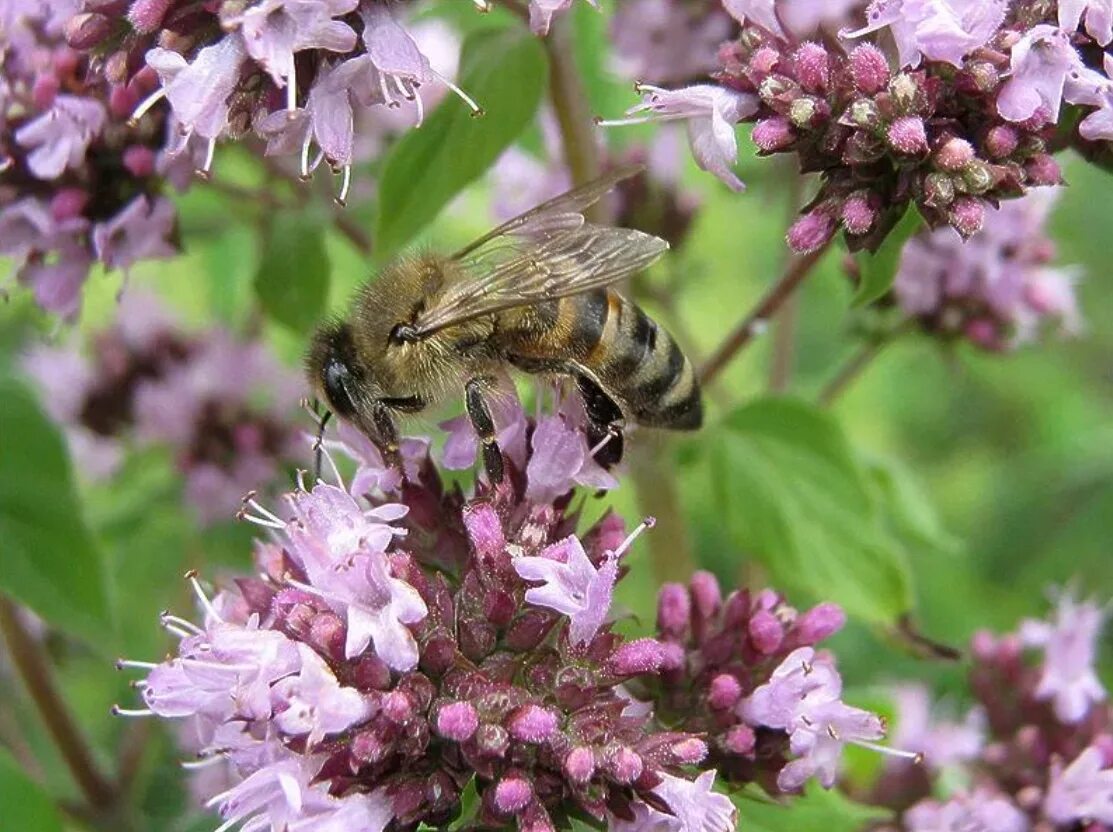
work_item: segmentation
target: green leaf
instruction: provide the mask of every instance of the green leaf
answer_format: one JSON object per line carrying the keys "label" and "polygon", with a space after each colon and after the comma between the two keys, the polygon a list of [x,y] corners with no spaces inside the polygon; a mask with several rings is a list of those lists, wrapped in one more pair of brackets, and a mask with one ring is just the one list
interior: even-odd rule
{"label": "green leaf", "polygon": [[859,455],[874,487],[876,495],[893,534],[909,547],[940,553],[955,553],[960,547],[960,541],[946,530],[932,503],[920,484],[910,471],[895,459],[865,454]]}
{"label": "green leaf", "polygon": [[712,483],[722,524],[739,552],[753,555],[768,567],[777,583],[844,606],[848,613],[871,622],[889,624],[912,607],[909,571],[903,550],[886,531],[871,482],[837,423],[826,413],[797,400],[772,398],[755,402],[729,415],[721,431],[708,437]]}
{"label": "green leaf", "polygon": [[76,636],[103,643],[110,624],[104,564],[85,522],[76,492],[67,450],[60,432],[40,408],[30,391],[13,377],[0,375],[0,490],[0,589],[28,606],[52,624]]}
{"label": "green leaf", "polygon": [[480,805],[480,799],[476,784],[476,778],[474,774],[461,792],[460,801],[461,807],[459,815],[447,826],[447,832],[456,832],[469,826],[476,818]]}
{"label": "green leaf", "polygon": [[873,823],[892,818],[891,812],[877,807],[867,806],[854,802],[835,790],[825,790],[813,784],[804,795],[783,798],[784,802],[775,801],[754,788],[734,794],[733,799],[739,810],[738,828],[747,832],[787,832],[791,830],[822,830],[826,832],[859,832]]}
{"label": "green leaf", "polygon": [[330,277],[330,265],[324,242],[324,233],[320,223],[310,216],[282,212],[274,217],[265,234],[258,268],[254,281],[255,292],[263,308],[269,316],[297,332],[308,332],[322,315],[327,301]]}
{"label": "green leaf", "polygon": [[852,303],[852,307],[862,307],[882,297],[889,292],[895,279],[904,245],[922,227],[922,220],[918,212],[914,207],[910,207],[890,231],[876,252],[861,251],[858,256],[858,263],[860,274],[860,282]]}
{"label": "green leaf", "polygon": [[61,832],[64,828],[61,815],[54,803],[38,784],[25,774],[22,767],[5,748],[0,747],[0,804],[3,808],[3,828],[25,832]]}
{"label": "green leaf", "polygon": [[541,44],[522,27],[507,29],[484,29],[470,34],[463,45],[459,85],[485,109],[485,115],[475,119],[463,102],[454,97],[447,99],[421,127],[408,132],[395,146],[387,158],[380,183],[377,231],[374,241],[377,255],[389,255],[416,235],[461,190],[489,168],[532,121],[546,87],[546,60]]}

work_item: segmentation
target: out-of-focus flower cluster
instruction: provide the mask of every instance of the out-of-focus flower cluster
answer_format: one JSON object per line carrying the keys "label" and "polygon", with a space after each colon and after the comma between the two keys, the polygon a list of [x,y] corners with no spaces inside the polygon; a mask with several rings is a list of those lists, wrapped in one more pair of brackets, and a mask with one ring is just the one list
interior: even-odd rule
{"label": "out-of-focus flower cluster", "polygon": [[[838,32],[839,47],[833,46],[829,25],[840,17],[863,18],[852,3],[792,3],[785,0],[724,0],[724,5],[743,25],[739,39],[722,47],[716,81],[673,89],[641,84],[642,102],[623,119],[603,124],[626,124],[652,120],[686,120],[696,162],[737,190],[743,185],[731,168],[738,150],[733,127],[739,121],[754,122],[752,137],[761,154],[796,153],[802,171],[821,174],[821,188],[788,233],[789,246],[800,253],[818,249],[841,229],[851,247],[875,249],[909,205],[915,205],[932,227],[949,225],[966,238],[980,230],[989,209],[1000,201],[1023,195],[1032,187],[1060,184],[1061,172],[1051,153],[1069,143],[1108,141],[1113,137],[1113,85],[1099,56],[1111,39],[1107,4],[1025,0],[1021,2],[958,0],[931,3],[877,0],[864,11],[865,25],[851,24]],[[1076,130],[1070,125],[1065,104],[1079,105],[1084,115]],[[825,38],[808,39],[827,26]],[[896,47],[891,55],[881,47],[890,43]]]}
{"label": "out-of-focus flower cluster", "polygon": [[121,467],[127,447],[169,446],[185,480],[186,498],[203,524],[231,517],[245,492],[269,486],[285,464],[308,461],[308,445],[295,423],[302,386],[298,377],[281,366],[260,341],[240,341],[220,327],[192,333],[179,326],[153,299],[137,291],[128,291],[121,300],[115,325],[92,336],[88,348],[38,345],[24,357],[24,368],[40,389],[45,407],[65,429],[77,470],[93,480],[109,477]]}
{"label": "out-of-focus flower cluster", "polygon": [[895,738],[924,754],[924,765],[915,769],[898,762],[890,766],[872,791],[874,801],[897,810],[897,828],[913,832],[931,832],[942,829],[974,829],[986,832],[1066,832],[1073,829],[1100,832],[1113,828],[1113,714],[1094,668],[1105,613],[1095,604],[1062,594],[1049,621],[1025,620],[1016,633],[999,636],[980,631],[972,641],[971,691],[978,703],[961,723],[933,720],[923,689],[901,689]]}
{"label": "out-of-focus flower cluster", "polygon": [[80,4],[67,0],[55,3],[28,0],[0,5],[0,254],[14,259],[17,281],[31,288],[40,306],[71,319],[80,309],[81,289],[95,263],[126,270],[136,261],[172,256],[176,251],[176,211],[162,193],[164,176],[183,186],[180,172],[165,152],[166,123],[160,116],[133,127],[127,122],[136,100],[132,86],[109,82],[91,68],[90,58],[67,45],[62,31]]}
{"label": "out-of-focus flower cluster", "polygon": [[1074,289],[1077,276],[1073,269],[1051,266],[1056,249],[1044,226],[1056,198],[1058,189],[1042,189],[988,210],[982,229],[966,241],[950,227],[922,231],[904,245],[894,287],[896,300],[905,313],[915,318],[925,331],[947,338],[963,337],[986,350],[1003,350],[1037,337],[1042,329],[1052,328],[1068,335],[1077,332],[1081,325]]}
{"label": "out-of-focus flower cluster", "polygon": [[[386,468],[374,445],[346,425],[325,446],[335,482],[302,483],[273,510],[250,498],[242,512],[270,534],[256,545],[257,575],[210,599],[191,575],[204,611],[201,627],[166,613],[162,624],[181,639],[175,656],[159,664],[121,662],[147,672],[139,686],[146,708],[119,713],[182,720],[199,755],[193,766],[225,768],[229,787],[207,799],[231,827],[376,831],[393,826],[444,825],[465,811],[464,825],[550,830],[586,816],[615,830],[730,832],[737,814],[729,797],[712,789],[719,766],[733,785],[759,780],[794,790],[813,774],[830,786],[843,742],[873,742],[883,734],[878,717],[843,704],[832,658],[811,646],[842,625],[842,612],[829,604],[798,615],[775,593],[721,595],[712,577],[698,574],[689,589],[672,585],[663,592],[657,638],[624,638],[613,629],[612,594],[627,569],[627,551],[650,520],[629,534],[614,513],[579,533],[573,488],[615,484],[593,461],[581,427],[581,403],[565,398],[555,413],[530,420],[509,395],[494,408],[498,439],[506,454],[507,478],[494,489],[480,480],[472,497],[444,485],[426,439],[404,440],[402,471]],[[462,419],[452,421],[442,456],[447,467],[475,465],[477,439]],[[335,449],[354,459],[358,470],[346,486],[332,461]]]}
{"label": "out-of-focus flower cluster", "polygon": [[97,55],[108,82],[136,90],[133,117],[142,122],[148,112],[169,109],[172,138],[168,153],[196,157],[203,172],[210,170],[216,143],[255,134],[265,140],[267,155],[300,156],[300,172],[306,176],[323,161],[341,176],[337,199],[343,204],[350,190],[352,165],[357,151],[356,123],[371,108],[405,109],[416,126],[445,88],[453,90],[478,114],[479,106],[437,69],[412,36],[394,17],[391,4],[377,0],[262,0],[253,4],[233,1],[199,4],[182,0],[141,0],[113,2],[85,0],[81,11],[66,28],[71,46]]}

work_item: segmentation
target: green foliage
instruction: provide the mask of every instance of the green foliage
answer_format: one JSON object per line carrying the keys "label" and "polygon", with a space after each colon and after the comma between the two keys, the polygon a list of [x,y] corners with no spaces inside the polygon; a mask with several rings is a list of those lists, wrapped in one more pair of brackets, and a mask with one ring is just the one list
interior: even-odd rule
{"label": "green foliage", "polygon": [[64,828],[61,815],[54,802],[46,792],[25,773],[23,769],[4,747],[0,747],[0,805],[3,809],[3,828],[23,832],[61,832]]}
{"label": "green foliage", "polygon": [[712,481],[719,514],[736,550],[757,557],[771,572],[776,584],[840,603],[853,615],[875,623],[890,623],[912,607],[910,579],[904,552],[885,530],[882,507],[865,470],[834,418],[795,399],[769,398],[746,406],[729,415],[720,430],[706,437]]}
{"label": "green foliage", "polygon": [[307,213],[295,214],[282,212],[275,215],[267,227],[261,245],[261,257],[254,281],[256,295],[262,307],[273,319],[298,332],[308,332],[322,315],[328,298],[330,270],[321,224]]}
{"label": "green foliage", "polygon": [[755,788],[745,790],[732,796],[739,811],[738,829],[748,832],[786,832],[790,830],[821,830],[825,832],[860,832],[871,824],[890,817],[890,813],[885,810],[853,802],[838,792],[825,790],[813,784],[803,795],[781,803],[774,801]]}
{"label": "green foliage", "polygon": [[862,307],[874,302],[886,295],[893,286],[904,245],[923,225],[921,216],[915,208],[909,207],[886,237],[876,252],[862,251],[858,257],[858,266],[860,274],[860,282],[853,300],[853,306]]}
{"label": "green foliage", "polygon": [[105,634],[111,628],[104,567],[101,554],[85,524],[63,438],[24,385],[10,376],[0,376],[0,499],[0,588],[36,611],[51,624],[71,634],[103,646]]}
{"label": "green foliage", "polygon": [[467,783],[461,793],[460,800],[460,813],[447,827],[448,832],[457,832],[471,825],[476,819],[481,803],[476,784],[477,780],[474,775]]}
{"label": "green foliage", "polygon": [[538,40],[519,28],[478,30],[467,37],[462,50],[459,85],[485,109],[485,115],[475,119],[462,101],[447,99],[420,129],[412,130],[399,140],[386,159],[379,189],[379,213],[374,242],[378,256],[387,257],[418,233],[462,189],[486,171],[495,160],[530,124],[546,87],[546,58]]}

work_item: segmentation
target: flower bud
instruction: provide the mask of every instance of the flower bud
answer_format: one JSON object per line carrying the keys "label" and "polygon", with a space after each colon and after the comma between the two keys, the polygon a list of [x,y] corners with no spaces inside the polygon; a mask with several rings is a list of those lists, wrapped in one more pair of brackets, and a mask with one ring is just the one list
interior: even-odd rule
{"label": "flower bud", "polygon": [[708,705],[714,710],[726,710],[734,706],[741,699],[742,693],[741,685],[735,676],[728,673],[721,673],[713,678],[708,688]]}
{"label": "flower bud", "polygon": [[497,810],[506,815],[510,815],[520,811],[526,807],[532,799],[533,793],[531,784],[523,777],[516,775],[511,775],[503,778],[495,787],[493,801]]}
{"label": "flower bud", "polygon": [[388,743],[375,730],[368,730],[355,735],[350,745],[350,753],[353,759],[359,763],[375,765],[383,761],[390,753],[392,749],[392,744]]}
{"label": "flower bud", "polygon": [[434,634],[425,643],[422,649],[420,664],[424,671],[438,677],[452,667],[457,654],[457,643],[447,632],[442,631]]}
{"label": "flower bud", "polygon": [[886,133],[888,143],[896,152],[909,156],[922,154],[928,150],[928,143],[924,124],[921,118],[914,116],[905,116],[897,119],[890,125]]}
{"label": "flower bud", "polygon": [[1010,156],[1017,149],[1019,142],[1019,136],[1014,128],[1004,125],[998,125],[988,131],[985,141],[985,148],[990,158],[1001,159]]}
{"label": "flower bud", "polygon": [[669,750],[674,762],[681,765],[695,765],[706,758],[708,751],[706,743],[700,739],[691,737],[672,744]]}
{"label": "flower bud", "polygon": [[962,174],[962,181],[968,193],[979,194],[988,190],[994,185],[994,175],[989,166],[979,160],[975,160],[967,165]]}
{"label": "flower bud", "polygon": [[878,217],[878,212],[874,207],[867,193],[860,192],[850,196],[843,204],[841,210],[841,218],[843,225],[851,235],[862,235],[871,230]]}
{"label": "flower bud", "polygon": [[780,50],[767,46],[762,46],[753,51],[748,66],[748,75],[762,78],[775,70],[781,58]]}
{"label": "flower bud", "polygon": [[607,660],[607,669],[615,676],[628,676],[658,672],[666,661],[665,645],[654,638],[642,638],[622,644]]}
{"label": "flower bud", "polygon": [[968,142],[955,136],[946,140],[936,152],[934,158],[934,163],[939,169],[950,172],[959,172],[976,157],[973,146]]}
{"label": "flower bud", "polygon": [[827,90],[830,80],[829,59],[827,51],[822,45],[812,42],[806,42],[797,49],[793,56],[793,61],[796,79],[806,91],[814,93],[822,93]]}
{"label": "flower bud", "polygon": [[933,173],[924,178],[924,203],[930,207],[939,208],[944,208],[952,203],[956,194],[954,183],[949,175],[941,173]]}
{"label": "flower bud", "polygon": [[93,48],[103,41],[111,33],[114,24],[110,18],[103,14],[91,13],[82,13],[73,16],[65,23],[65,37],[68,44],[76,50],[84,50]]}
{"label": "flower bud", "polygon": [[588,782],[594,774],[595,768],[594,754],[589,747],[575,747],[564,757],[563,766],[564,772],[572,782],[582,784]]}
{"label": "flower bud", "polygon": [[756,736],[753,728],[744,724],[738,724],[730,728],[722,739],[722,746],[731,753],[739,755],[748,755],[752,753],[756,744]]}
{"label": "flower bud", "polygon": [[474,739],[477,749],[483,754],[490,756],[502,757],[509,746],[510,738],[506,730],[499,725],[483,724],[478,727],[474,735]]}
{"label": "flower bud", "polygon": [[381,704],[382,713],[388,719],[397,724],[404,724],[410,720],[414,714],[414,706],[410,697],[403,691],[395,690],[382,697]]}
{"label": "flower bud", "polygon": [[1003,342],[997,324],[988,318],[978,318],[967,323],[963,332],[971,342],[984,349],[995,352],[1003,349]]}
{"label": "flower bud", "polygon": [[968,66],[967,70],[970,80],[978,91],[984,94],[988,94],[994,91],[1000,82],[1000,75],[997,69],[991,63],[984,61],[978,61]]}
{"label": "flower bud", "polygon": [[136,31],[145,34],[150,34],[155,32],[160,28],[167,13],[173,4],[174,0],[136,0],[130,4],[127,15],[129,21]]}
{"label": "flower bud", "polygon": [[1025,171],[1027,175],[1029,184],[1035,186],[1055,186],[1063,183],[1062,171],[1057,161],[1047,153],[1034,155],[1025,162]]}
{"label": "flower bud", "polygon": [[477,557],[495,563],[507,558],[505,537],[499,515],[493,507],[487,504],[473,504],[463,511],[463,521],[472,545]]}
{"label": "flower bud", "polygon": [[674,583],[668,583],[663,585],[659,593],[657,607],[657,628],[661,635],[679,638],[683,636],[688,627],[691,613],[689,592],[680,584]]}
{"label": "flower bud", "polygon": [[820,116],[820,106],[816,100],[807,96],[801,96],[792,101],[789,110],[789,118],[794,126],[804,129],[815,126]]}
{"label": "flower bud", "polygon": [[558,728],[558,715],[552,711],[534,704],[528,704],[515,711],[510,717],[506,724],[509,733],[514,739],[533,744],[539,744],[549,740]]}
{"label": "flower bud", "polygon": [[790,145],[796,140],[796,135],[789,120],[781,116],[775,116],[757,121],[752,132],[752,138],[755,144],[762,152],[771,153],[781,150]]}
{"label": "flower bud", "polygon": [[784,633],[782,625],[772,613],[767,610],[759,610],[751,618],[748,625],[748,631],[751,643],[758,652],[765,655],[770,655],[776,652],[783,642]]}
{"label": "flower bud", "polygon": [[618,782],[624,784],[632,783],[640,777],[644,769],[644,763],[640,755],[631,749],[623,746],[617,749],[609,755],[606,761],[606,767],[611,777]]}
{"label": "flower bud", "polygon": [[718,613],[722,602],[722,594],[718,581],[712,573],[700,570],[694,573],[689,582],[689,587],[696,614],[703,619],[710,619]]}
{"label": "flower bud", "polygon": [[506,634],[505,640],[509,648],[514,651],[523,652],[533,649],[546,637],[556,622],[555,618],[547,612],[540,610],[527,609],[512,622]]}
{"label": "flower bud", "polygon": [[335,660],[343,660],[345,655],[346,628],[342,619],[334,613],[330,612],[316,614],[311,620],[306,640],[319,652],[326,656]]}
{"label": "flower bud", "polygon": [[449,703],[439,707],[436,718],[436,730],[438,734],[447,739],[457,742],[463,742],[471,738],[475,733],[479,725],[478,713],[471,703],[462,701]]}
{"label": "flower bud", "polygon": [[913,77],[906,73],[901,73],[892,79],[889,85],[889,92],[895,104],[904,111],[914,107],[919,91],[919,85]]}
{"label": "flower bud", "polygon": [[849,120],[852,125],[865,129],[874,129],[881,123],[881,115],[876,103],[871,99],[858,99],[851,104],[849,110]]}
{"label": "flower bud", "polygon": [[890,78],[890,69],[885,55],[877,47],[870,44],[862,44],[854,49],[849,55],[849,64],[852,77],[857,90],[866,95],[873,95],[881,91],[888,85]]}
{"label": "flower bud", "polygon": [[813,211],[798,218],[790,228],[786,236],[788,244],[795,253],[809,253],[817,250],[827,243],[835,233],[836,227],[834,221],[825,211]]}
{"label": "flower bud", "polygon": [[380,658],[370,653],[359,658],[354,664],[352,673],[354,686],[362,690],[385,690],[389,688],[391,681],[391,671]]}
{"label": "flower bud", "polygon": [[75,187],[66,187],[58,190],[51,199],[50,206],[51,214],[55,221],[60,222],[80,216],[89,200],[89,194],[85,190]]}
{"label": "flower bud", "polygon": [[980,231],[984,223],[985,215],[985,204],[979,199],[968,197],[961,197],[956,199],[948,213],[948,221],[965,240]]}
{"label": "flower bud", "polygon": [[484,614],[489,621],[497,627],[505,627],[512,619],[517,609],[513,597],[501,590],[491,589],[484,595]]}
{"label": "flower bud", "polygon": [[824,601],[801,615],[796,621],[794,627],[795,642],[799,646],[811,646],[833,635],[843,628],[846,622],[846,614],[838,604]]}

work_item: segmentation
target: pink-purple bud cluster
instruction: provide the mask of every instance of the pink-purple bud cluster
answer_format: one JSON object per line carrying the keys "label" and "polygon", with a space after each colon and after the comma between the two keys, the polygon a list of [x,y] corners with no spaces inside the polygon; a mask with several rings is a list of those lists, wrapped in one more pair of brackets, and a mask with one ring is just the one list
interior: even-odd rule
{"label": "pink-purple bud cluster", "polygon": [[410,34],[394,18],[390,4],[376,0],[337,0],[193,3],[182,0],[85,0],[83,8],[66,26],[71,47],[99,55],[100,71],[111,85],[127,90],[132,118],[141,125],[152,112],[170,112],[171,134],[170,154],[193,159],[201,173],[209,172],[216,143],[255,134],[266,141],[266,154],[300,156],[300,172],[305,177],[323,161],[341,176],[337,199],[343,204],[350,190],[357,118],[372,109],[407,109],[418,126],[423,121],[426,107],[437,102],[431,91],[453,90],[478,114],[481,108],[439,71]]}
{"label": "pink-purple bud cluster", "polygon": [[54,419],[62,425],[81,475],[93,480],[109,477],[121,467],[127,447],[169,447],[185,480],[185,497],[202,524],[228,518],[236,509],[244,492],[267,487],[285,464],[308,460],[308,442],[301,437],[294,421],[303,387],[299,378],[279,365],[262,342],[239,340],[220,328],[191,333],[177,324],[153,298],[135,289],[127,291],[120,302],[116,324],[93,335],[85,350],[78,343],[68,347],[37,346],[24,357],[24,368],[42,393],[42,398]]}
{"label": "pink-purple bud cluster", "polygon": [[[1105,613],[1098,605],[1061,594],[1050,621],[1025,620],[1016,633],[998,636],[982,631],[971,642],[970,690],[977,703],[962,724],[930,720],[925,695],[905,689],[898,698],[897,734],[924,753],[924,765],[914,770],[898,762],[890,766],[874,788],[874,801],[895,809],[901,829],[918,832],[941,829],[981,829],[987,832],[1067,832],[1072,829],[1099,832],[1113,827],[1113,714],[1094,668]],[[956,790],[938,788],[944,782],[969,784]]]}
{"label": "pink-purple bud cluster", "polygon": [[70,319],[79,313],[83,286],[95,264],[126,270],[137,261],[171,256],[177,252],[176,210],[163,194],[165,177],[182,184],[166,152],[166,122],[158,116],[136,126],[128,124],[134,93],[128,85],[107,82],[87,55],[67,45],[63,34],[73,10],[73,3],[53,4],[21,1],[6,4],[0,29],[0,173],[0,254],[13,260],[15,279],[31,289],[39,306]]}
{"label": "pink-purple bud cluster", "polygon": [[769,590],[754,594],[744,590],[723,598],[716,580],[708,572],[695,574],[688,587],[672,583],[662,588],[658,601],[658,639],[676,650],[679,661],[665,668],[648,693],[665,721],[706,738],[708,763],[733,785],[757,782],[771,791],[795,792],[813,777],[829,789],[835,782],[841,749],[847,742],[872,747],[885,733],[878,716],[845,704],[841,698],[841,680],[829,654],[815,651],[815,645],[840,630],[846,619],[840,607],[823,603],[801,614],[787,605],[779,595]]}
{"label": "pink-purple bud cluster", "polygon": [[1079,278],[1074,269],[1052,266],[1056,248],[1046,231],[1046,221],[1059,189],[1044,189],[986,210],[979,231],[965,241],[951,228],[922,231],[905,244],[893,287],[898,306],[928,333],[947,339],[963,338],[985,350],[1000,351],[1037,338],[1045,329],[1073,335],[1082,324],[1073,287]]}

